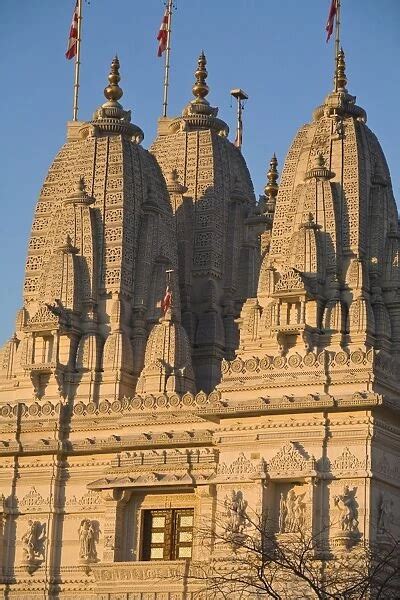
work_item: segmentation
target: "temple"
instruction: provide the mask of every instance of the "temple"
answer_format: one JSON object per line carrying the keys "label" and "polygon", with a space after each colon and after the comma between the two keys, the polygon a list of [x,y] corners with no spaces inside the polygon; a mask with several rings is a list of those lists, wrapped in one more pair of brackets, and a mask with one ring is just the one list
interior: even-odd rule
{"label": "temple", "polygon": [[240,535],[244,506],[270,516],[274,536],[286,536],[307,522],[312,532],[323,531],[331,552],[345,552],[385,536],[387,527],[400,539],[400,288],[398,215],[386,161],[378,140],[366,124],[367,115],[347,89],[344,51],[338,55],[334,89],[295,136],[283,165],[280,181],[276,156],[270,160],[264,192],[257,201],[243,154],[229,139],[229,128],[209,101],[205,53],[198,58],[192,97],[177,118],[160,118],[156,138],[147,151],[142,145],[144,133],[121,104],[120,63],[113,58],[103,101],[89,121],[68,124],[66,141],[50,166],[36,205],[26,264],[23,305],[16,313],[15,333],[0,351],[0,589],[6,599],[113,600],[194,600],[201,595],[202,581],[191,573],[192,567],[227,559],[210,544],[203,544],[198,532],[208,523],[211,534],[221,523]]}

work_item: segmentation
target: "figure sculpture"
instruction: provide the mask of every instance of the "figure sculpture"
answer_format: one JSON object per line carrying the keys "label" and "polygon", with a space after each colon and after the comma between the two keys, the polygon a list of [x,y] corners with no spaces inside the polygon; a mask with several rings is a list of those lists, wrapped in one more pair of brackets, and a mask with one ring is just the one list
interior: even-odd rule
{"label": "figure sculpture", "polygon": [[357,532],[359,523],[357,517],[358,512],[357,509],[358,505],[355,498],[356,488],[351,489],[346,485],[343,490],[343,494],[334,497],[334,502],[339,512],[339,523],[340,527],[343,532]]}
{"label": "figure sculpture", "polygon": [[21,539],[23,544],[24,560],[31,563],[44,558],[43,542],[45,537],[44,528],[45,526],[38,521],[34,521],[30,519],[28,522],[28,527]]}
{"label": "figure sculpture", "polygon": [[388,532],[390,527],[390,523],[393,517],[391,504],[393,504],[393,500],[391,503],[388,498],[385,494],[382,494],[380,500],[378,511],[378,517],[377,528],[379,533],[383,533]]}
{"label": "figure sculpture", "polygon": [[97,560],[97,553],[96,548],[97,534],[95,524],[95,522],[87,518],[82,520],[78,531],[79,535],[80,547],[79,555],[80,559],[86,561],[91,562]]}
{"label": "figure sculpture", "polygon": [[305,513],[305,504],[303,500],[305,493],[301,494],[298,494],[292,489],[288,491],[285,499],[282,492],[280,502],[279,527],[280,533],[292,533],[300,531],[304,525]]}
{"label": "figure sculpture", "polygon": [[232,490],[230,498],[226,497],[224,505],[226,509],[227,522],[225,528],[227,532],[235,534],[243,534],[246,524],[246,513],[247,503],[244,499],[241,491]]}

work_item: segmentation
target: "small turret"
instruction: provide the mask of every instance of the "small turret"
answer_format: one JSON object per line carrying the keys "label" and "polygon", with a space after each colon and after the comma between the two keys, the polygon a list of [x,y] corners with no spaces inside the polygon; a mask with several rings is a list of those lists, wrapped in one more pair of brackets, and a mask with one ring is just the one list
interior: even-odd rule
{"label": "small turret", "polygon": [[272,228],[272,223],[274,215],[276,202],[276,198],[278,193],[279,187],[277,183],[279,175],[277,168],[278,162],[275,153],[271,159],[269,169],[267,173],[267,182],[264,188],[265,197],[264,206],[264,213],[268,220],[269,228]]}

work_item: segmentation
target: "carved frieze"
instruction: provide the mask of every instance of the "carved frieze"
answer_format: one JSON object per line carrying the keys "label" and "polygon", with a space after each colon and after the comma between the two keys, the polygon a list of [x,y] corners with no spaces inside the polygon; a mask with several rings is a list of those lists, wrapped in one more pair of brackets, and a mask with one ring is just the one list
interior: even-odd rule
{"label": "carved frieze", "polygon": [[23,513],[33,513],[38,512],[45,511],[49,510],[49,498],[44,498],[36,489],[33,485],[28,492],[19,500],[18,505],[19,511]]}
{"label": "carved frieze", "polygon": [[263,460],[257,462],[249,460],[243,452],[240,452],[237,458],[232,463],[222,462],[218,465],[215,481],[246,481],[265,478],[265,465]]}
{"label": "carved frieze", "polygon": [[316,463],[314,457],[308,458],[305,457],[292,442],[288,441],[283,445],[279,451],[271,460],[267,462],[267,473],[271,479],[275,479],[291,477],[302,477],[311,476],[316,474]]}
{"label": "carved frieze", "polygon": [[67,510],[88,511],[93,510],[97,510],[101,508],[102,502],[101,496],[97,491],[93,490],[89,490],[80,497],[74,495],[70,497],[66,500],[66,506]]}
{"label": "carved frieze", "polygon": [[361,460],[352,453],[348,447],[345,447],[340,455],[335,459],[331,463],[331,469],[333,473],[337,476],[344,474],[356,474],[358,471],[366,469],[366,463],[365,459]]}

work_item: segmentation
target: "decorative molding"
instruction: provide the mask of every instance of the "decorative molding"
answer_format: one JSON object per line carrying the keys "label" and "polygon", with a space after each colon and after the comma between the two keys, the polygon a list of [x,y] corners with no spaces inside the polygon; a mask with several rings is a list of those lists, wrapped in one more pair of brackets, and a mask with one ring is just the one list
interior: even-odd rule
{"label": "decorative molding", "polygon": [[46,499],[36,490],[35,486],[32,486],[22,499],[18,501],[18,505],[20,512],[26,512],[28,513],[33,512],[37,512],[39,509],[44,510],[49,510],[49,500],[48,496]]}
{"label": "decorative molding", "polygon": [[225,462],[218,465],[217,472],[218,475],[226,475],[229,479],[229,476],[246,475],[254,475],[257,471],[255,465],[247,458],[243,452],[240,452],[238,457],[229,465]]}
{"label": "decorative molding", "polygon": [[292,442],[288,441],[282,446],[280,450],[267,464],[267,473],[272,479],[277,478],[285,478],[297,475],[305,476],[315,474],[316,465],[314,457],[307,459],[304,457]]}
{"label": "decorative molding", "polygon": [[338,456],[335,460],[331,461],[331,468],[333,472],[345,473],[358,471],[366,468],[365,461],[360,460],[350,451],[348,447],[345,447],[340,456]]}

